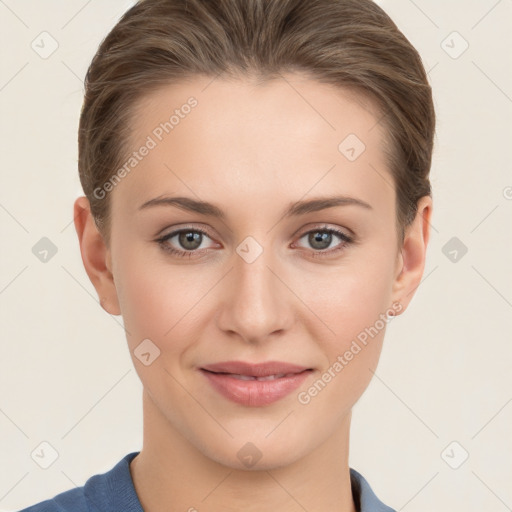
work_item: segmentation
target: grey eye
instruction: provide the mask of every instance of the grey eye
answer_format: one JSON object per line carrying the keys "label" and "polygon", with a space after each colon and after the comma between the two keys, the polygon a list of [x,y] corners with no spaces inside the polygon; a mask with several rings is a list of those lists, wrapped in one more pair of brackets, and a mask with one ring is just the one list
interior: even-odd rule
{"label": "grey eye", "polygon": [[191,250],[195,250],[201,245],[203,234],[199,232],[189,231],[183,231],[178,234],[178,240],[180,244],[184,249]]}
{"label": "grey eye", "polygon": [[324,231],[313,231],[308,234],[308,241],[313,248],[321,250],[328,248],[331,244],[333,236],[332,233]]}

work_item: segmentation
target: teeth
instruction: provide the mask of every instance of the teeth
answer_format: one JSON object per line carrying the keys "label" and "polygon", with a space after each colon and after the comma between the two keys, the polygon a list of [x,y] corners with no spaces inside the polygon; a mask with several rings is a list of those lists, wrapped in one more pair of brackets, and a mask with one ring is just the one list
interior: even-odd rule
{"label": "teeth", "polygon": [[237,379],[242,380],[255,380],[262,381],[273,380],[287,376],[287,374],[284,374],[280,373],[282,374],[268,375],[270,376],[261,377],[257,377],[245,375],[233,374],[227,374],[230,376]]}

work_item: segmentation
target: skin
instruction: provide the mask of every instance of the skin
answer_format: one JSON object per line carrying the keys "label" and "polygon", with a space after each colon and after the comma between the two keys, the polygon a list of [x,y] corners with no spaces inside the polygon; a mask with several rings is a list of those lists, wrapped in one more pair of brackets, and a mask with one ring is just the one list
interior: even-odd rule
{"label": "skin", "polygon": [[[131,139],[135,151],[155,128],[193,95],[199,103],[109,194],[112,210],[111,241],[108,247],[95,225],[86,197],[76,199],[74,212],[83,263],[105,310],[124,319],[132,362],[143,384],[144,446],[130,467],[135,487],[145,511],[182,510],[217,511],[355,511],[350,484],[348,459],[351,410],[368,385],[377,366],[385,332],[384,326],[308,404],[298,402],[298,392],[306,390],[348,349],[355,338],[396,304],[403,314],[420,283],[424,269],[432,205],[430,196],[418,202],[418,214],[399,245],[395,225],[395,194],[383,154],[383,129],[378,111],[353,93],[293,73],[260,85],[248,79],[230,80],[199,77],[154,91],[139,102]],[[225,360],[261,361],[272,360],[286,361],[315,369],[302,386],[281,400],[263,407],[248,407],[231,402],[212,389],[197,367]],[[181,228],[207,229],[208,233],[192,258],[180,258],[165,251],[155,239]],[[368,202],[372,209],[350,204],[283,219],[284,209],[293,201],[344,194]],[[164,195],[189,197],[214,203],[225,212],[224,220],[166,205],[138,210],[145,201]],[[328,246],[313,245],[306,233],[327,226],[355,236],[355,241],[334,252],[345,243],[335,234]],[[364,152],[352,163],[338,149],[339,143],[352,132],[367,146]],[[248,264],[235,250],[247,236],[253,237],[264,250],[254,262]],[[160,349],[160,355],[147,367],[133,353],[141,341],[148,338]],[[253,443],[262,455],[255,465],[247,468],[236,455],[247,442]],[[177,235],[166,244],[185,251]]]}

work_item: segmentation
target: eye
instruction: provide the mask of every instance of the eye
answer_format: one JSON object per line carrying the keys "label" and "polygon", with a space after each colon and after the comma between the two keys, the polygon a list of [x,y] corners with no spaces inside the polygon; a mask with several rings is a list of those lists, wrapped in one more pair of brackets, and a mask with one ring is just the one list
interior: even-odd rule
{"label": "eye", "polygon": [[[212,240],[206,231],[196,228],[183,228],[171,232],[157,239],[156,242],[167,252],[177,257],[183,257],[192,258],[208,250],[210,247],[202,247],[206,238]],[[343,250],[350,244],[354,242],[354,239],[340,230],[323,226],[304,233],[298,240],[305,239],[312,250],[312,257],[324,257],[331,256]],[[336,240],[337,237],[340,241],[333,249],[329,249]],[[300,245],[297,247],[308,248]]]}
{"label": "eye", "polygon": [[[305,238],[307,243],[314,251],[312,255],[315,257],[322,257],[336,253],[344,249],[353,242],[353,238],[338,229],[330,228],[323,226],[323,227],[308,231],[301,236],[300,240]],[[325,250],[332,246],[332,243],[336,241],[337,237],[342,242],[337,244],[334,249]]]}
{"label": "eye", "polygon": [[[172,232],[161,237],[156,240],[164,250],[178,257],[191,257],[208,248],[202,247],[205,237],[210,238],[206,232],[200,229],[194,228],[184,228]],[[170,241],[176,239],[173,245]]]}

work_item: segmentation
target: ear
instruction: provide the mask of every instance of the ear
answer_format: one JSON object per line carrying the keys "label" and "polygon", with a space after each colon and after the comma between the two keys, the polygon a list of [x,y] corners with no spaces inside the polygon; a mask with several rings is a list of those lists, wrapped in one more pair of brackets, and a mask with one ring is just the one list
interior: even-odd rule
{"label": "ear", "polygon": [[417,214],[414,220],[408,227],[405,234],[403,244],[398,259],[396,276],[393,285],[393,303],[399,302],[402,307],[397,314],[401,314],[406,310],[416,291],[421,281],[424,271],[426,256],[426,251],[430,235],[430,222],[432,214],[432,198],[429,196],[424,196],[418,202]]}
{"label": "ear", "polygon": [[111,269],[111,253],[97,227],[91,212],[88,199],[84,196],[75,199],[74,208],[74,222],[79,241],[82,260],[86,271],[100,298],[100,304],[104,310],[113,315],[121,315],[117,294]]}

